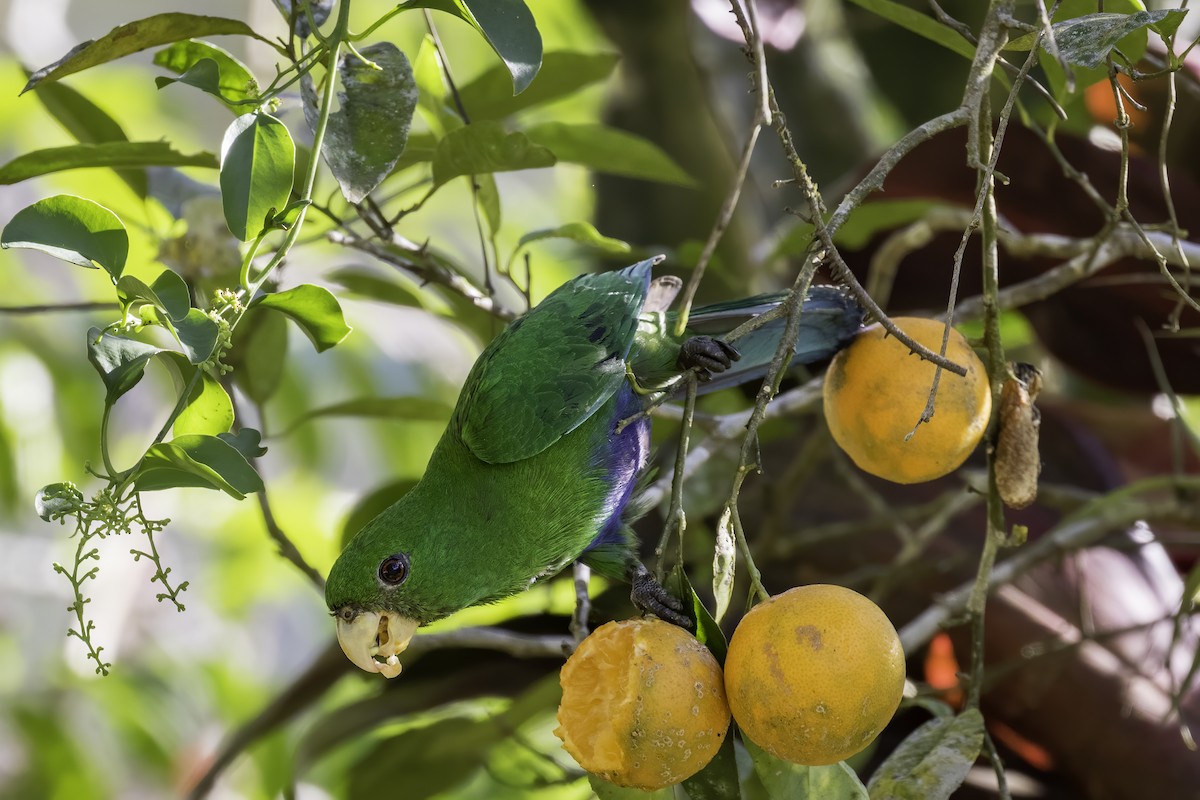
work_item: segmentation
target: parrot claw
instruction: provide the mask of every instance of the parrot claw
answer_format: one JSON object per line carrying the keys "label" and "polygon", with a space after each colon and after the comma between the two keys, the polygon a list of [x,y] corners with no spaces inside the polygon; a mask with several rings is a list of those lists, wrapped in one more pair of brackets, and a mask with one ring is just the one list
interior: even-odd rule
{"label": "parrot claw", "polygon": [[708,336],[693,336],[682,343],[678,359],[679,366],[684,370],[694,369],[700,382],[707,382],[715,375],[729,369],[733,362],[738,360],[742,357],[734,346],[722,340]]}
{"label": "parrot claw", "polygon": [[679,600],[658,583],[645,567],[639,563],[633,569],[631,576],[631,599],[635,606],[644,612],[651,613],[664,620],[690,631],[694,629],[693,622],[683,613],[683,607]]}

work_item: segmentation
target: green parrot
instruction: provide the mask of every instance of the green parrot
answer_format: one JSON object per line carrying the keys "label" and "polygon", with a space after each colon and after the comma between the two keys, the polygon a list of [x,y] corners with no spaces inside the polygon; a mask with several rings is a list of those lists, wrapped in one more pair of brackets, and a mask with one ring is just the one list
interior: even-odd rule
{"label": "green parrot", "polygon": [[[651,390],[693,368],[707,390],[763,376],[776,349],[785,321],[773,321],[738,340],[738,350],[716,337],[781,303],[782,293],[694,309],[683,337],[674,336],[676,314],[666,311],[681,285],[675,277],[651,281],[651,268],[661,256],[618,271],[574,278],[513,322],[484,349],[469,374],[447,428],[428,463],[424,476],[407,494],[364,526],[346,547],[327,576],[326,597],[343,651],[359,668],[393,677],[401,673],[398,658],[418,628],[462,609],[510,596],[580,559],[601,574],[630,582],[635,605],[678,624],[689,625],[677,601],[655,582],[640,561],[630,523],[638,505],[632,497],[649,460],[649,420],[643,413]],[[828,359],[860,329],[864,312],[842,291],[832,287],[813,287],[804,304],[793,364]]]}

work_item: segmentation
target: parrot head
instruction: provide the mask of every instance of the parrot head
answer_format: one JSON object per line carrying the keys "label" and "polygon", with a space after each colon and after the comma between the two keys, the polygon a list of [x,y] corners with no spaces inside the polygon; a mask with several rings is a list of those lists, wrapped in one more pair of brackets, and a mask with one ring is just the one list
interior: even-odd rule
{"label": "parrot head", "polygon": [[369,672],[378,672],[389,678],[399,676],[401,668],[397,655],[407,648],[418,627],[441,618],[458,609],[462,604],[449,601],[438,576],[446,574],[436,549],[431,546],[431,532],[416,522],[421,516],[404,498],[363,528],[347,546],[329,573],[325,589],[327,605],[335,618],[338,643],[351,662]]}

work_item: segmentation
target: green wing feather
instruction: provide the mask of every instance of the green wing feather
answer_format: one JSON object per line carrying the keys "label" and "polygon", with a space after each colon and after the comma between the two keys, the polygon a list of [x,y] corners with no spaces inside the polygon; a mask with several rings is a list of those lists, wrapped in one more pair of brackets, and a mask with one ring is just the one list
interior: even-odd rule
{"label": "green wing feather", "polygon": [[616,272],[582,276],[563,285],[506,328],[482,353],[467,379],[452,422],[471,451],[483,461],[496,464],[513,462],[535,456],[581,424],[618,390],[625,378],[625,363],[637,331],[638,317],[646,298],[651,266],[660,259],[651,259]]}

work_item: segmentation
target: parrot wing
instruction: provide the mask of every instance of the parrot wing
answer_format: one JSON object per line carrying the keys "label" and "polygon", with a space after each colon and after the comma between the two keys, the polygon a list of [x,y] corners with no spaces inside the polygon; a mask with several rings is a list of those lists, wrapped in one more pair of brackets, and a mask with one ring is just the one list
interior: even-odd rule
{"label": "parrot wing", "polygon": [[478,458],[491,464],[508,463],[535,456],[581,424],[615,393],[626,378],[625,366],[648,290],[651,267],[660,260],[660,256],[615,272],[581,276],[563,285],[506,328],[481,354],[467,379],[453,421],[463,441]]}

